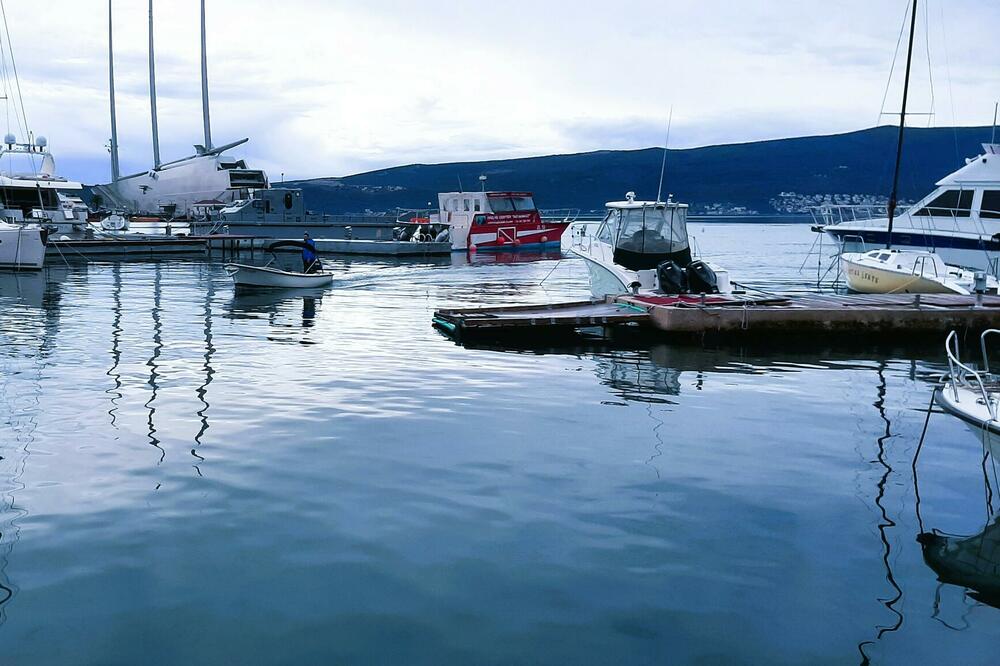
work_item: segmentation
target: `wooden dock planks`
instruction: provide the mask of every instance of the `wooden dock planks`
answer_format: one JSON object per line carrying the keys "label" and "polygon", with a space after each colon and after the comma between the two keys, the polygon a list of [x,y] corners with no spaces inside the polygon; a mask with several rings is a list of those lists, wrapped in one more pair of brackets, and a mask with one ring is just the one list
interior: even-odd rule
{"label": "wooden dock planks", "polygon": [[613,327],[625,325],[639,326],[671,336],[690,337],[710,335],[743,336],[808,333],[839,336],[941,334],[953,329],[981,330],[1000,326],[1000,296],[923,295],[845,295],[816,293],[765,299],[751,299],[701,303],[696,297],[680,303],[663,304],[644,301],[643,297],[621,296],[603,301],[587,301],[553,305],[504,307],[437,311],[434,316],[435,325],[458,337],[489,337],[567,334],[578,328],[597,326]]}

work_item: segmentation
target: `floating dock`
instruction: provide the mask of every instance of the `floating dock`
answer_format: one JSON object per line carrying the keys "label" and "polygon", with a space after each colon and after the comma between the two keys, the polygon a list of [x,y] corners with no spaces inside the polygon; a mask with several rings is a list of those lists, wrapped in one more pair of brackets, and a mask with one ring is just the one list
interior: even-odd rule
{"label": "floating dock", "polygon": [[981,330],[1000,326],[1000,296],[922,295],[838,295],[810,294],[761,298],[733,298],[718,296],[619,296],[596,301],[586,301],[554,305],[446,310],[435,311],[433,321],[435,326],[459,340],[501,339],[507,337],[533,337],[549,339],[560,336],[570,336],[580,329],[599,327],[614,329],[624,327],[638,328],[660,336],[680,338],[743,338],[780,335],[851,336],[935,336],[954,329]]}
{"label": "floating dock", "polygon": [[[116,256],[139,257],[220,251],[225,255],[262,250],[279,239],[256,236],[219,234],[202,236],[196,235],[132,234],[108,235],[91,238],[52,238],[48,240],[46,252],[49,257],[111,257]],[[353,239],[345,240],[316,238],[315,242],[319,253],[330,254],[393,256],[420,256],[447,255],[451,253],[451,245],[447,242],[410,242],[406,241]]]}

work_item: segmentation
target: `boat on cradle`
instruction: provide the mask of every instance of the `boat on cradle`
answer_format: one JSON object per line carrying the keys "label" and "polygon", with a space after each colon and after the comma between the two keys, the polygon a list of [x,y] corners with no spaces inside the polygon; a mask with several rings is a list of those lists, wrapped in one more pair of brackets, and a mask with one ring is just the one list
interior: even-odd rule
{"label": "boat on cradle", "polygon": [[934,400],[942,409],[963,421],[990,450],[993,456],[1000,456],[1000,419],[1000,375],[991,372],[987,350],[987,342],[989,337],[1000,333],[996,328],[982,332],[980,339],[980,349],[982,356],[982,366],[977,369],[961,362],[957,333],[953,330],[947,337],[945,348],[949,370],[941,385],[935,389]]}
{"label": "boat on cradle", "polygon": [[647,294],[733,294],[728,271],[707,261],[693,257],[687,230],[688,205],[671,201],[637,201],[634,192],[628,192],[626,200],[606,203],[607,213],[594,233],[579,237],[575,236],[571,251],[585,260],[589,274],[592,295],[596,298],[632,293]]}
{"label": "boat on cradle", "polygon": [[413,217],[401,222],[405,239],[450,240],[453,251],[509,251],[525,249],[539,250],[548,247],[559,248],[563,234],[573,220],[568,217],[564,219],[544,219],[535,204],[532,192],[516,192],[483,191],[438,193],[439,211]]}
{"label": "boat on cradle", "polygon": [[311,272],[299,272],[285,270],[277,266],[277,250],[284,248],[301,250],[309,246],[299,241],[279,241],[269,245],[267,249],[272,255],[272,259],[264,266],[230,263],[225,265],[226,272],[233,279],[235,288],[240,289],[288,289],[325,287],[332,283],[334,275],[330,272],[323,271],[321,261],[317,258],[313,263]]}
{"label": "boat on cradle", "polygon": [[845,253],[840,256],[841,268],[850,289],[855,292],[873,294],[918,293],[950,293],[967,295],[978,292],[996,294],[998,290],[998,281],[984,271],[975,271],[947,265],[937,253],[922,251],[902,251],[898,249],[881,249],[860,253]]}

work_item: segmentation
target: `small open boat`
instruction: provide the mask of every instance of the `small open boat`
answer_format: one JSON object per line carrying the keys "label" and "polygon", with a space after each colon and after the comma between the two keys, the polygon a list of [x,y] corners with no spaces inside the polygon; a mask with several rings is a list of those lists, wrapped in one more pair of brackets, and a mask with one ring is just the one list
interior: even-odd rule
{"label": "small open boat", "polygon": [[976,369],[962,362],[960,358],[957,332],[953,331],[949,334],[945,346],[949,369],[944,382],[935,391],[934,397],[937,404],[947,412],[963,421],[995,455],[1000,455],[1000,392],[1000,377],[990,370],[986,343],[989,336],[1000,334],[1000,330],[990,329],[982,333],[980,340],[982,366]]}
{"label": "small open boat", "polygon": [[284,247],[304,248],[309,246],[299,241],[278,241],[266,247],[272,254],[272,260],[263,266],[230,263],[225,265],[226,272],[232,278],[237,289],[287,289],[324,287],[332,283],[335,274],[323,271],[320,261],[316,259],[311,272],[302,272],[288,271],[274,266],[276,259],[275,250]]}

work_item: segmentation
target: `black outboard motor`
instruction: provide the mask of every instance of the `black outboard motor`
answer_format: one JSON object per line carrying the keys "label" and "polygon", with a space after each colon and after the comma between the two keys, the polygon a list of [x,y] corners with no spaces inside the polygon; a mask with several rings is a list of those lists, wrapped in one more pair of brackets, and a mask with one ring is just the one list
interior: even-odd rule
{"label": "black outboard motor", "polygon": [[704,261],[698,260],[690,263],[686,269],[688,289],[690,293],[701,294],[715,294],[719,293],[718,282],[718,278],[712,269]]}
{"label": "black outboard motor", "polygon": [[681,294],[687,292],[688,282],[687,275],[680,265],[669,259],[661,262],[657,266],[657,275],[660,291],[666,294]]}

